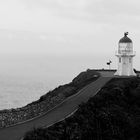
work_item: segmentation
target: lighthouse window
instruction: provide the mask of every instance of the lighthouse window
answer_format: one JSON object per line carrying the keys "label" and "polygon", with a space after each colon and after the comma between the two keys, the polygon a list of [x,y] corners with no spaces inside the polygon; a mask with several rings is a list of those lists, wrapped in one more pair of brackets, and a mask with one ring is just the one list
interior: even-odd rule
{"label": "lighthouse window", "polygon": [[129,58],[129,63],[133,62],[131,60],[133,59]]}
{"label": "lighthouse window", "polygon": [[121,63],[121,58],[119,58],[119,63]]}

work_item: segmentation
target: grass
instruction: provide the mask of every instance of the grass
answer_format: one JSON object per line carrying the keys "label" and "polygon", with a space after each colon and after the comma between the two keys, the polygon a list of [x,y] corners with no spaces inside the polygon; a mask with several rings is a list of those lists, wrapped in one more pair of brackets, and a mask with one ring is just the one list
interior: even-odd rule
{"label": "grass", "polygon": [[88,102],[81,104],[77,112],[68,118],[63,121],[57,123],[50,127],[46,128],[38,128],[31,131],[26,134],[24,140],[86,140],[133,140],[140,140],[140,133],[139,135],[140,128],[140,78],[136,77],[134,78],[115,78],[110,81],[100,90],[98,94],[88,100]]}

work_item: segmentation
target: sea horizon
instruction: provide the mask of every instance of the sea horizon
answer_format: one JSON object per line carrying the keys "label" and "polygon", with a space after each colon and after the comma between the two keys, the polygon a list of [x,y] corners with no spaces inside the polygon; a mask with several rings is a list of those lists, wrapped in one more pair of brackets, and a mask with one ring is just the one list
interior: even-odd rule
{"label": "sea horizon", "polygon": [[23,55],[1,55],[0,58],[0,110],[6,109],[17,108],[24,106],[38,99],[49,91],[54,89],[60,85],[63,85],[68,83],[81,72],[87,70],[85,69],[96,67],[94,66],[92,67],[92,59],[90,62],[91,57],[83,58],[83,56],[80,56],[76,58],[74,63],[74,58],[70,59],[68,58],[70,57],[60,56],[62,57],[57,56],[39,55],[25,54],[27,55],[21,54]]}

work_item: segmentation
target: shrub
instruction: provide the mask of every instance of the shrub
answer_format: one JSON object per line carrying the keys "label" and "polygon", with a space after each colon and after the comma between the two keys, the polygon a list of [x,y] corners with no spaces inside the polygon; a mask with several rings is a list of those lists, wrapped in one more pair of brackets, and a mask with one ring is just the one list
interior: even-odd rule
{"label": "shrub", "polygon": [[[42,139],[41,138],[52,139],[55,134],[58,134],[58,137],[55,139],[62,140],[64,139],[69,140],[93,140],[91,139],[98,140],[129,140],[131,139],[136,140],[140,139],[140,133],[139,135],[140,125],[140,109],[139,104],[136,103],[138,102],[130,102],[132,97],[136,100],[140,100],[136,95],[137,95],[139,91],[140,79],[134,78],[130,78],[128,79],[114,79],[105,85],[97,95],[89,99],[87,103],[82,103],[76,113],[71,116],[63,121],[60,122],[48,128],[41,130],[31,131],[33,132],[28,133],[28,135],[33,135],[31,136],[38,135],[35,137],[39,138],[41,139],[37,139],[35,140],[40,140]],[[27,140],[27,134],[24,140]],[[39,133],[35,131],[43,131]],[[47,134],[46,136],[43,134]],[[33,140],[32,138],[29,140]],[[42,134],[42,137],[38,137],[41,136]]]}

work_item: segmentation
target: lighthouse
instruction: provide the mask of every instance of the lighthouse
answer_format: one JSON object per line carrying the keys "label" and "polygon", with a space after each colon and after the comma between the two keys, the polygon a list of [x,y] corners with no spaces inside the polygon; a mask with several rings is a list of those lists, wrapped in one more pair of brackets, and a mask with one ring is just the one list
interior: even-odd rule
{"label": "lighthouse", "polygon": [[119,40],[118,46],[118,50],[117,50],[115,55],[117,56],[118,62],[118,67],[116,72],[115,75],[120,76],[136,76],[136,74],[133,69],[133,57],[135,56],[135,52],[133,50],[133,43],[131,39],[126,36],[128,36],[128,32],[125,32],[124,35],[124,37]]}

